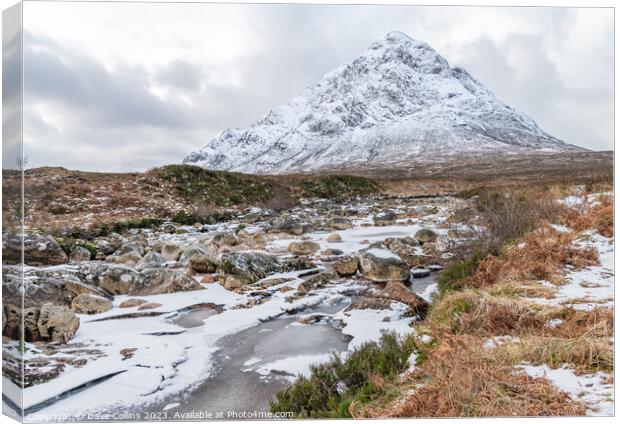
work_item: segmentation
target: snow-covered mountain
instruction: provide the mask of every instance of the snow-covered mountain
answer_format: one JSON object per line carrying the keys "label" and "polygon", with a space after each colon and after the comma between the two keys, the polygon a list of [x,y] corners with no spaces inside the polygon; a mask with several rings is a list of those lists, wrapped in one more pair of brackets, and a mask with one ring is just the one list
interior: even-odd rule
{"label": "snow-covered mountain", "polygon": [[488,89],[469,75],[463,68],[453,67],[425,42],[415,40],[400,32],[389,32],[385,38],[374,43],[358,57],[328,74],[289,103],[274,109],[247,129],[226,129],[201,149],[190,154],[184,159],[184,163],[199,165],[211,169],[256,173],[278,173],[335,168],[344,165],[349,167],[413,161],[457,154],[480,152],[560,151],[578,149],[543,132],[531,118],[498,100]]}

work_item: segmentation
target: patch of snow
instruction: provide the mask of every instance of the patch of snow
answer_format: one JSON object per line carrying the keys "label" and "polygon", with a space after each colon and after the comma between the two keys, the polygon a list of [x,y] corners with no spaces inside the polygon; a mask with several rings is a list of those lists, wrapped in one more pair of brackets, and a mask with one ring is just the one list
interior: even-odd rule
{"label": "patch of snow", "polygon": [[535,365],[525,364],[517,367],[517,369],[532,377],[536,378],[545,377],[560,390],[568,393],[574,400],[583,402],[587,405],[588,415],[601,416],[614,416],[614,384],[606,382],[613,376],[609,374],[602,372],[578,375],[571,368],[562,368],[552,369],[546,365]]}

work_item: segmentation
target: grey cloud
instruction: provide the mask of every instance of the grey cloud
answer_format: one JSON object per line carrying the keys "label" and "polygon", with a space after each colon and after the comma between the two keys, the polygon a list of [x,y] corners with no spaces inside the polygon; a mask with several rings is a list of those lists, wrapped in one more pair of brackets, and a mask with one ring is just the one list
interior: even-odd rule
{"label": "grey cloud", "polygon": [[[250,125],[274,107],[290,100],[331,70],[351,59],[390,30],[401,30],[433,44],[433,40],[426,37],[437,33],[438,18],[431,12],[437,9],[363,6],[247,5],[253,19],[246,31],[255,37],[252,51],[236,58],[230,69],[223,69],[221,63],[197,63],[173,57],[161,68],[148,71],[141,66],[119,65],[110,71],[86,52],[70,50],[48,38],[27,36],[26,69],[28,104],[36,102],[41,108],[28,110],[26,117],[29,156],[35,165],[55,165],[94,170],[137,170],[181,160],[188,152],[202,146],[222,129]],[[501,42],[479,39],[467,45],[462,64],[477,79],[490,88],[500,99],[531,116],[547,131],[569,142],[597,149],[612,148],[613,120],[612,80],[593,81],[588,87],[566,86],[549,55],[542,35],[515,33]],[[571,30],[574,14],[563,9],[561,13],[544,12],[554,16],[553,37],[560,39]],[[163,99],[153,94],[151,84],[165,86],[174,94]],[[233,86],[219,80],[213,76],[233,72],[240,77]],[[63,130],[59,131],[40,111],[52,111],[62,122]],[[610,46],[600,46],[601,63],[613,63]],[[188,105],[174,97],[176,93],[189,97],[193,105]]]}
{"label": "grey cloud", "polygon": [[24,64],[24,95],[25,101],[43,100],[72,107],[90,124],[118,126],[147,125],[158,127],[181,127],[188,124],[182,111],[176,105],[163,101],[149,91],[147,83],[147,72],[139,66],[121,68],[111,72],[102,65],[86,55],[69,51],[47,39],[38,38],[26,33],[25,37]]}
{"label": "grey cloud", "polygon": [[[613,92],[606,81],[587,89],[571,86],[564,83],[556,66],[548,56],[539,38],[528,34],[514,34],[499,44],[487,39],[480,39],[468,45],[466,59],[462,65],[468,69],[472,75],[494,92],[498,98],[529,115],[546,131],[567,142],[597,150],[613,148],[606,132],[613,121]],[[515,64],[509,62],[511,56],[516,60]],[[586,116],[593,110],[598,111],[591,116]]]}
{"label": "grey cloud", "polygon": [[165,85],[168,85],[181,90],[192,92],[197,92],[200,90],[202,83],[206,77],[201,65],[189,63],[178,59],[169,63],[163,68],[158,71],[157,75],[158,81]]}

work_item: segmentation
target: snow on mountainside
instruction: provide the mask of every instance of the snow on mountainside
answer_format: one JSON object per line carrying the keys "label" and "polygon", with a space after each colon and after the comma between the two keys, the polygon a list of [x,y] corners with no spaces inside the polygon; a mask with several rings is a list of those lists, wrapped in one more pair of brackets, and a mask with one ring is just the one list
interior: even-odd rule
{"label": "snow on mountainside", "polygon": [[498,100],[490,91],[461,68],[452,66],[425,42],[415,40],[400,32],[389,32],[385,38],[374,43],[358,57],[328,74],[289,103],[271,110],[267,115],[247,129],[226,129],[201,149],[190,154],[183,161],[212,169],[256,173],[276,173],[317,170],[341,165],[356,166],[404,161],[470,152],[557,151],[578,149],[551,136],[540,129],[532,119]]}

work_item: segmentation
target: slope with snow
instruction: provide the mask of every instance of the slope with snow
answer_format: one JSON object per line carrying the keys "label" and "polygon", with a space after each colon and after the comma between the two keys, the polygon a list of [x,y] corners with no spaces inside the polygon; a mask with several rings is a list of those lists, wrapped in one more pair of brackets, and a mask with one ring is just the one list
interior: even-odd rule
{"label": "slope with snow", "polygon": [[563,151],[577,149],[545,133],[532,119],[498,100],[488,89],[469,75],[463,68],[453,67],[425,42],[415,40],[400,32],[391,32],[355,59],[328,74],[289,103],[274,109],[247,129],[226,129],[201,149],[191,153],[184,159],[184,163],[199,165],[209,169],[226,170],[254,173],[278,173],[336,167],[342,164],[353,166],[404,161],[469,152]]}

